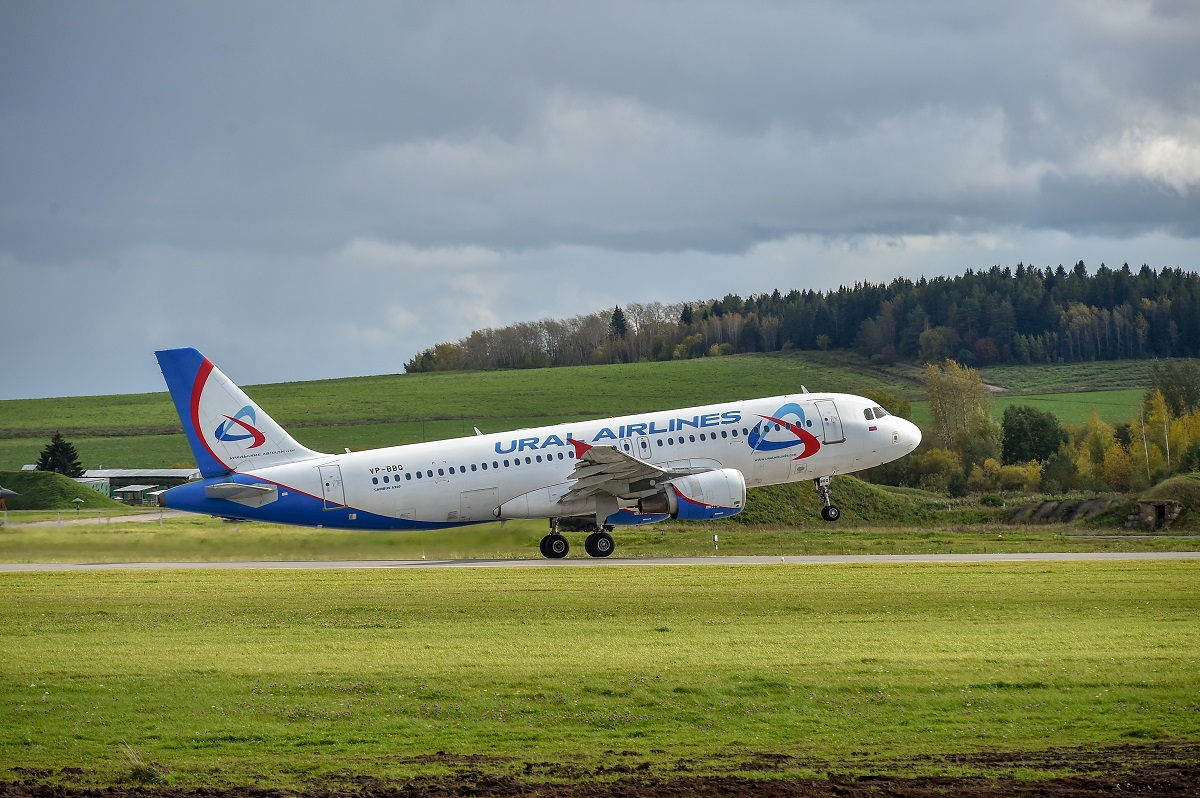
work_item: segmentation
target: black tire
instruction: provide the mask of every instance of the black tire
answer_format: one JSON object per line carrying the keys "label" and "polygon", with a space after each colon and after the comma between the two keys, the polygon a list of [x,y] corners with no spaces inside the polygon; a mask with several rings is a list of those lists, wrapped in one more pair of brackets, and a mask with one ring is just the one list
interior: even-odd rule
{"label": "black tire", "polygon": [[549,540],[552,535],[545,535],[541,540],[539,544],[539,548],[540,552],[543,557],[550,558],[551,555],[548,553],[548,549],[547,545]]}
{"label": "black tire", "polygon": [[599,558],[607,557],[612,554],[615,548],[615,542],[612,536],[606,532],[597,532],[588,536],[585,541],[585,550],[589,556]]}
{"label": "black tire", "polygon": [[823,508],[822,513],[823,519],[828,522],[835,522],[840,518],[841,512],[839,508],[835,505],[830,505]]}
{"label": "black tire", "polygon": [[554,559],[566,558],[570,548],[568,540],[562,534],[552,534],[543,539],[544,549],[543,553],[547,558]]}

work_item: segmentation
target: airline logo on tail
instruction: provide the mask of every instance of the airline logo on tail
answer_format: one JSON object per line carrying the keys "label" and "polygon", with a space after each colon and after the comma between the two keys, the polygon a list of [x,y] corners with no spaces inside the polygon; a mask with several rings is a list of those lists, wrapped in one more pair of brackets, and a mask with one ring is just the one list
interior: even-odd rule
{"label": "airline logo on tail", "polygon": [[[246,405],[233,416],[225,416],[226,420],[220,423],[214,432],[216,439],[225,442],[254,441],[246,448],[254,449],[262,445],[267,441],[265,435],[253,425],[257,421],[254,406]],[[243,430],[245,434],[235,434],[237,429]],[[242,419],[248,418],[249,422]]]}

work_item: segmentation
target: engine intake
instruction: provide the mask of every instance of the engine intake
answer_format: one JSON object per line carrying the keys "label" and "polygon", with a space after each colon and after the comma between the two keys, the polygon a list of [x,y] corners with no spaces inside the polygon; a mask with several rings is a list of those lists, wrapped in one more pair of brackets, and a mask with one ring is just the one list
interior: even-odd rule
{"label": "engine intake", "polygon": [[737,469],[725,468],[677,478],[665,483],[663,491],[641,499],[638,503],[638,511],[642,514],[664,514],[680,520],[711,520],[735,515],[744,509],[747,493],[744,477]]}

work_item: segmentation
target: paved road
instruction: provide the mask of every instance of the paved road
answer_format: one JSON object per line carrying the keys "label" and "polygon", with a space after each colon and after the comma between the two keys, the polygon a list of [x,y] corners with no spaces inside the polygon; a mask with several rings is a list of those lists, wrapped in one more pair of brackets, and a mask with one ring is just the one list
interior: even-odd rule
{"label": "paved road", "polygon": [[1067,561],[1200,559],[1199,552],[1080,553],[944,554],[872,555],[773,556],[585,559],[426,560],[265,561],[211,562],[47,563],[0,563],[0,572],[193,569],[204,570],[240,569],[387,569],[585,567],[737,565],[791,564],[802,565],[843,564],[1033,562]]}

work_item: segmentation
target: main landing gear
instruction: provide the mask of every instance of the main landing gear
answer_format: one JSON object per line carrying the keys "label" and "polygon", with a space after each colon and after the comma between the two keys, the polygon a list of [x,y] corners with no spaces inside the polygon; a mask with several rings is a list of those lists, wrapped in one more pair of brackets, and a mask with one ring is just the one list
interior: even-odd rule
{"label": "main landing gear", "polygon": [[[592,531],[585,540],[584,547],[587,554],[592,557],[602,558],[610,556],[615,549],[615,542],[613,536],[609,533],[608,528],[597,528],[594,524],[590,527]],[[559,530],[558,519],[551,519],[551,532],[542,539],[539,546],[541,554],[546,558],[559,559],[566,557],[570,549],[570,545],[566,538]]]}
{"label": "main landing gear", "polygon": [[835,522],[840,518],[841,512],[839,508],[832,503],[830,483],[831,483],[831,476],[824,476],[813,480],[817,491],[823,502],[822,517],[826,522]]}

